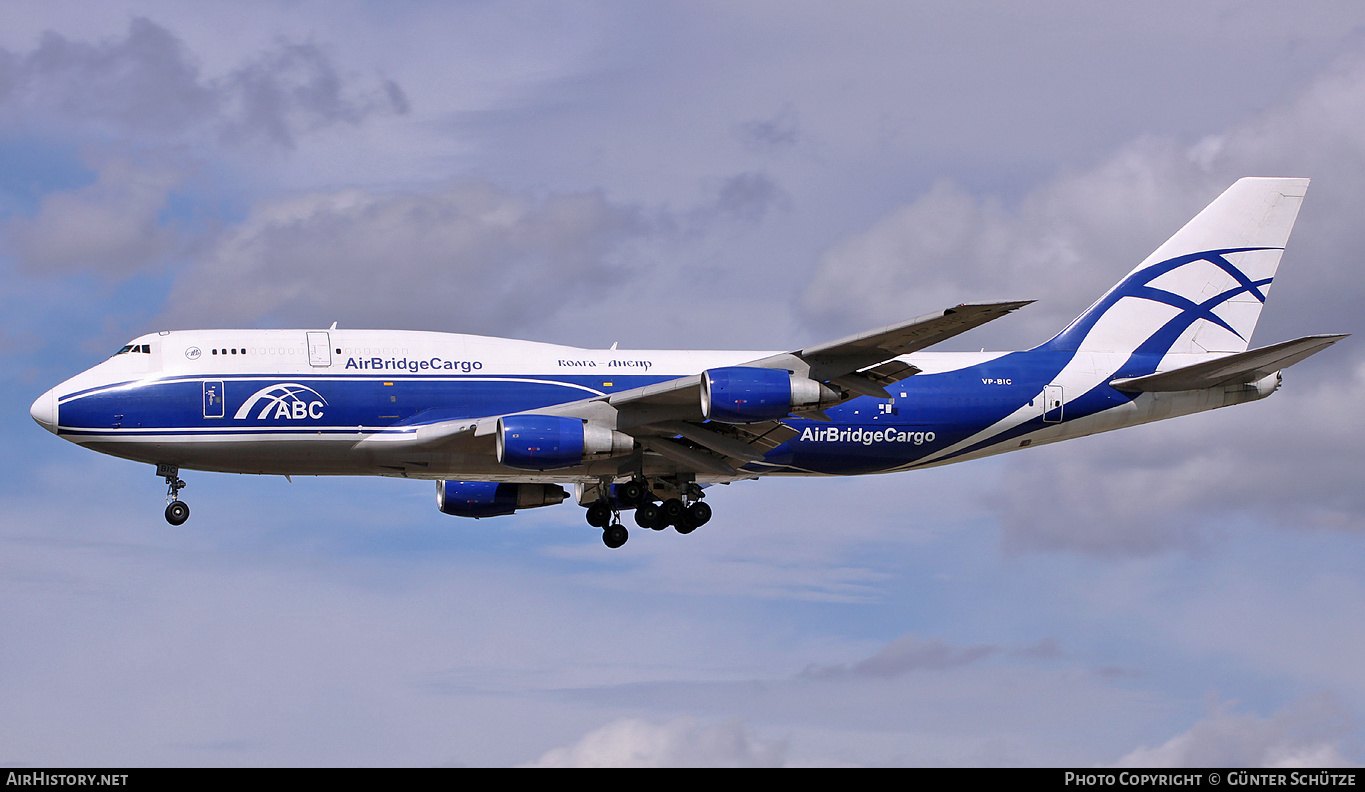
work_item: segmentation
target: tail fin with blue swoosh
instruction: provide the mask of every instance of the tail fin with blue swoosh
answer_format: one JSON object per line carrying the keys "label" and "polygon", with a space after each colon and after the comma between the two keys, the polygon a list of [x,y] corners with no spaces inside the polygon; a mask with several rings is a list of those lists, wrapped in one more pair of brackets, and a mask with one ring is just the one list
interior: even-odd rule
{"label": "tail fin with blue swoosh", "polygon": [[1171,353],[1245,353],[1309,183],[1308,178],[1244,178],[1237,181],[1055,337],[1041,347],[1061,350],[1165,355]]}

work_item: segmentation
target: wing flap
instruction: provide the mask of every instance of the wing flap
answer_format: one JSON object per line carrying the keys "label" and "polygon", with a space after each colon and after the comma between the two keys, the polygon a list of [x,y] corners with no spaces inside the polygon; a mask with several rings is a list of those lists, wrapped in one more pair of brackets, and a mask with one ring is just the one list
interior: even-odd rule
{"label": "wing flap", "polygon": [[430,449],[443,444],[488,434],[478,432],[481,422],[496,422],[496,419],[464,419],[442,420],[424,424],[411,424],[401,427],[396,431],[390,431],[373,434],[358,442],[353,446],[353,450],[381,450],[398,446],[415,449]]}
{"label": "wing flap", "polygon": [[1296,363],[1330,346],[1343,338],[1346,334],[1308,336],[1171,370],[1134,378],[1117,379],[1111,382],[1113,388],[1127,392],[1164,392],[1196,390],[1230,384],[1241,384],[1253,382]]}
{"label": "wing flap", "polygon": [[893,360],[866,370],[830,378],[829,382],[846,390],[862,395],[885,399],[893,398],[885,387],[922,371],[918,367],[899,361]]}
{"label": "wing flap", "polygon": [[710,423],[700,425],[681,421],[670,421],[657,424],[653,428],[678,435],[719,454],[748,462],[759,461],[768,452],[795,436],[797,431],[778,421],[744,425],[733,425]]}
{"label": "wing flap", "polygon": [[706,451],[695,449],[673,440],[661,437],[643,437],[640,442],[647,449],[695,471],[724,476],[739,476],[739,472],[722,459]]}

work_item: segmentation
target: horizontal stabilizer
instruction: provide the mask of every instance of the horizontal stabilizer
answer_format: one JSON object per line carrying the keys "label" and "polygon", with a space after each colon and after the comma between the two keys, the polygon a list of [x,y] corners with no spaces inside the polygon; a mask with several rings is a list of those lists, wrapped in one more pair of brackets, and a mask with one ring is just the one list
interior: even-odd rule
{"label": "horizontal stabilizer", "polygon": [[1115,389],[1128,392],[1164,392],[1196,390],[1231,384],[1243,384],[1253,382],[1296,363],[1330,346],[1343,338],[1346,334],[1310,336],[1219,358],[1167,371],[1140,377],[1114,380],[1111,384]]}

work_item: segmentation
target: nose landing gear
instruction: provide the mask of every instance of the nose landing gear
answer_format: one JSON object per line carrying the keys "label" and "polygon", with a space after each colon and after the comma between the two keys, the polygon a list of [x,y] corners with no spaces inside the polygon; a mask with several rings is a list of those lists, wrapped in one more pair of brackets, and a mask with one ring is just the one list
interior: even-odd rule
{"label": "nose landing gear", "polygon": [[167,483],[167,506],[165,512],[165,519],[171,526],[179,526],[186,522],[189,516],[189,506],[178,499],[179,491],[186,486],[186,482],[178,477],[178,467],[169,465],[157,465],[157,475],[164,478]]}

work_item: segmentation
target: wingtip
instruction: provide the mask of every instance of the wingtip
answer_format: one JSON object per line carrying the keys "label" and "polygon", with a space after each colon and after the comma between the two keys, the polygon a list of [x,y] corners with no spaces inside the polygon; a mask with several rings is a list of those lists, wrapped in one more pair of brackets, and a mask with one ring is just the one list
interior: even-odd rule
{"label": "wingtip", "polygon": [[992,301],[970,302],[962,303],[952,308],[948,309],[944,313],[953,313],[960,309],[973,308],[981,308],[993,310],[1002,310],[1006,312],[1010,312],[1036,302],[1035,298],[1024,300],[1010,300]]}

